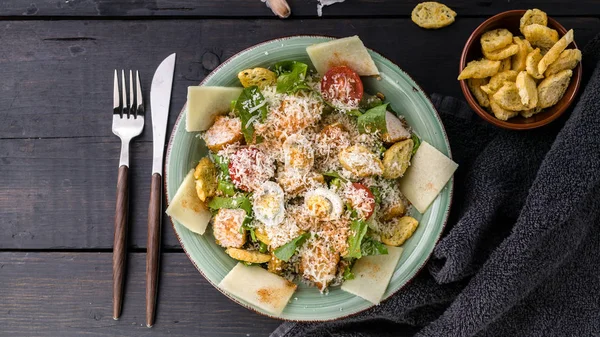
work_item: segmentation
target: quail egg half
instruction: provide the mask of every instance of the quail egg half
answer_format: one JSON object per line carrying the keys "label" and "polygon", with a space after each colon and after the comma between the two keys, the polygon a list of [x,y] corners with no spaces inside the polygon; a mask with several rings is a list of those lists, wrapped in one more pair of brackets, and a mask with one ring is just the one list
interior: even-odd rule
{"label": "quail egg half", "polygon": [[306,193],[304,201],[305,206],[310,214],[315,217],[324,220],[334,220],[339,219],[343,211],[343,203],[341,198],[334,192],[326,188],[317,188]]}
{"label": "quail egg half", "polygon": [[283,222],[285,214],[284,197],[284,193],[281,187],[277,183],[270,181],[265,181],[254,194],[253,201],[253,209],[255,218],[267,226],[274,226]]}

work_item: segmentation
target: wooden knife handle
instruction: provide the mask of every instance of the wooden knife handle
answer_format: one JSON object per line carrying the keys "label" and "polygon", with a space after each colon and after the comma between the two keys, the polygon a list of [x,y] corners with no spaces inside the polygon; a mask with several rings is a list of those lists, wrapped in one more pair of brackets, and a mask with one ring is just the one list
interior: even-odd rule
{"label": "wooden knife handle", "polygon": [[118,175],[115,220],[114,242],[113,249],[113,319],[118,319],[121,313],[123,297],[124,279],[125,279],[127,252],[127,233],[128,211],[128,167],[125,165],[119,166]]}
{"label": "wooden knife handle", "polygon": [[156,308],[156,302],[158,286],[158,281],[160,249],[160,236],[161,232],[162,206],[162,176],[155,172],[152,176],[151,190],[148,214],[148,236],[147,247],[146,270],[146,319],[147,327],[151,327],[154,323]]}

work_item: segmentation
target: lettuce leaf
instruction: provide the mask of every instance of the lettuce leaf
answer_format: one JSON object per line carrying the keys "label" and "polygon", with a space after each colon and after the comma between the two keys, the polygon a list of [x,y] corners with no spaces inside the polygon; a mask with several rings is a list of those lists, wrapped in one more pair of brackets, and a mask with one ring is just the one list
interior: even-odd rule
{"label": "lettuce leaf", "polygon": [[310,235],[310,233],[306,232],[297,237],[291,241],[280,247],[274,250],[274,255],[279,259],[288,262],[290,258],[294,255],[298,247],[300,247],[304,242]]}
{"label": "lettuce leaf", "polygon": [[411,140],[412,138],[414,144],[413,147],[411,154],[411,157],[416,153],[421,143],[421,139],[415,134],[413,133],[411,137]]}
{"label": "lettuce leaf", "polygon": [[355,275],[352,273],[351,268],[350,266],[346,266],[343,273],[343,279],[346,280],[350,280],[355,278]]}
{"label": "lettuce leaf", "polygon": [[386,118],[386,114],[387,108],[389,104],[387,103],[375,107],[368,110],[362,115],[358,117],[357,124],[358,129],[360,133],[370,133],[379,130],[383,133],[387,132]]}
{"label": "lettuce leaf", "polygon": [[306,75],[308,68],[307,64],[295,61],[283,61],[275,64],[273,68],[274,71],[277,75],[277,86],[276,91],[279,93],[288,93],[310,88],[305,82]]}
{"label": "lettuce leaf", "polygon": [[217,189],[227,196],[231,196],[235,195],[236,189],[235,191],[235,186],[231,180],[229,173],[228,164],[228,160],[224,157],[211,153],[210,156],[212,160],[217,166],[220,172],[218,176],[218,185]]}
{"label": "lettuce leaf", "polygon": [[244,88],[237,100],[235,106],[235,110],[242,122],[242,132],[247,143],[252,143],[254,134],[254,128],[253,124],[256,120],[261,122],[265,120],[267,116],[267,105],[263,96],[257,86],[252,86],[250,87]]}
{"label": "lettuce leaf", "polygon": [[348,258],[361,258],[362,254],[361,245],[367,231],[368,227],[367,223],[365,221],[358,219],[352,221],[350,227],[352,234],[348,239],[348,253],[343,257]]}
{"label": "lettuce leaf", "polygon": [[383,104],[383,102],[380,98],[375,95],[371,95],[367,93],[364,93],[362,98],[360,102],[359,103],[359,108],[364,110],[368,110],[375,107],[379,106]]}
{"label": "lettuce leaf", "polygon": [[384,255],[388,254],[388,251],[384,244],[370,237],[366,237],[363,241],[361,245],[361,256],[380,255]]}
{"label": "lettuce leaf", "polygon": [[213,210],[217,210],[222,208],[227,209],[241,209],[245,210],[248,217],[252,212],[252,204],[247,196],[239,196],[237,197],[216,197],[212,198],[208,204],[208,207]]}

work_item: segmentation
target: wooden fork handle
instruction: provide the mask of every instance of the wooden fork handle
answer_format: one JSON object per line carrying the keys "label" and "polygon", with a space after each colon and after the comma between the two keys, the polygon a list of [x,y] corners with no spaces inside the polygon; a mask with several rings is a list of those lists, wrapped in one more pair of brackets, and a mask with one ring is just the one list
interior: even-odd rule
{"label": "wooden fork handle", "polygon": [[156,301],[158,289],[158,281],[160,250],[161,218],[162,220],[162,176],[158,173],[154,173],[152,176],[150,202],[148,212],[148,233],[146,267],[146,319],[147,327],[151,327],[154,323],[156,310]]}
{"label": "wooden fork handle", "polygon": [[126,265],[127,251],[128,194],[128,167],[125,165],[119,166],[118,175],[115,220],[114,245],[113,248],[113,319],[118,319],[121,313]]}

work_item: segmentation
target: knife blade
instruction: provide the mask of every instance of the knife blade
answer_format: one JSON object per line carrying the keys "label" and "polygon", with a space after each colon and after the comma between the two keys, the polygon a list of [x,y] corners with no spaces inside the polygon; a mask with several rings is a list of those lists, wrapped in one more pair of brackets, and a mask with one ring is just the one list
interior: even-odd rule
{"label": "knife blade", "polygon": [[146,319],[147,327],[152,327],[155,319],[160,251],[160,238],[162,214],[162,176],[164,149],[170,101],[176,56],[175,52],[165,58],[156,70],[152,80],[150,105],[152,121],[153,139],[153,157],[151,191],[148,213],[148,229],[146,267]]}
{"label": "knife blade", "polygon": [[153,77],[151,88],[151,110],[153,137],[153,172],[162,175],[164,150],[165,140],[172,86],[176,54],[174,53],[164,59],[157,69]]}

